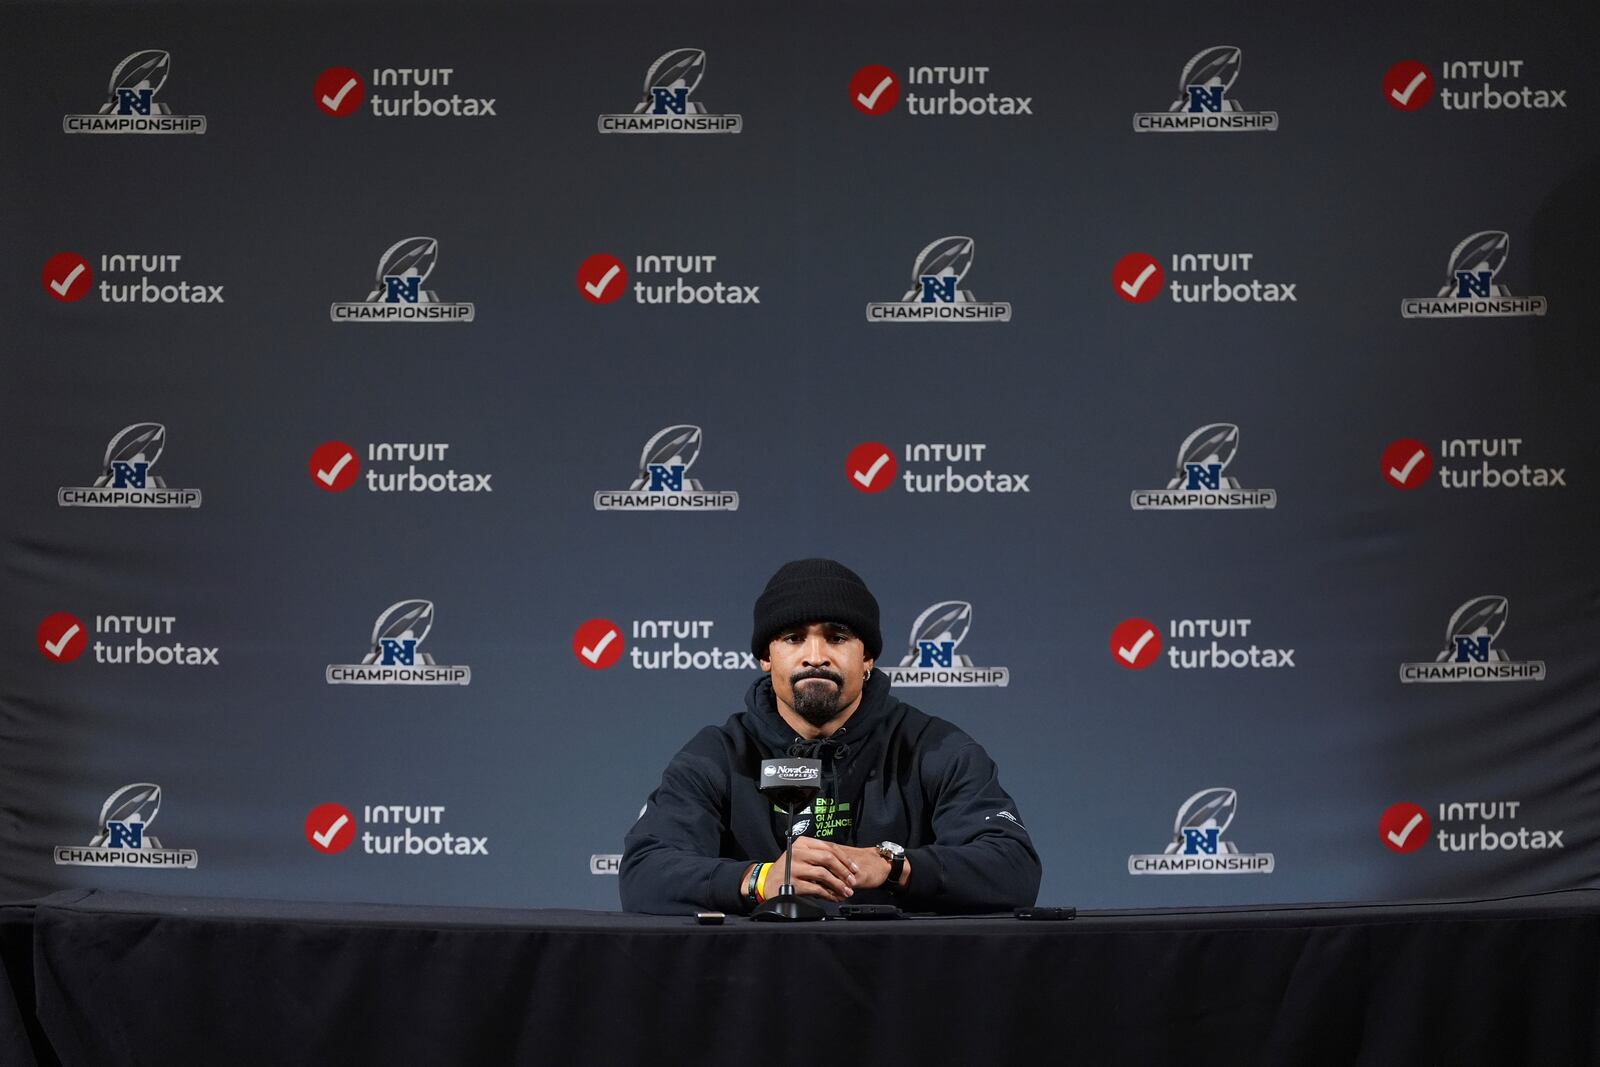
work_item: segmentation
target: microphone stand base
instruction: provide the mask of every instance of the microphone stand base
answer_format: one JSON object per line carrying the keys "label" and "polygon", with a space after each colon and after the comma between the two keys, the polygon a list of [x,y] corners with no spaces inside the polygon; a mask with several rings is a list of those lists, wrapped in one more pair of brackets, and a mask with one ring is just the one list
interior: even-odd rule
{"label": "microphone stand base", "polygon": [[812,901],[793,895],[780,894],[758,906],[751,915],[753,921],[788,922],[819,921],[825,917],[826,911],[822,906]]}

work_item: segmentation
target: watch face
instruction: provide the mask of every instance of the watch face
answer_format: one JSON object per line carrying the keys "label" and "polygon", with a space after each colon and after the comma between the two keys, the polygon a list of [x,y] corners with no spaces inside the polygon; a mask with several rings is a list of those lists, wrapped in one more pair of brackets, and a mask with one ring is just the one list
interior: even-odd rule
{"label": "watch face", "polygon": [[892,860],[904,854],[904,847],[892,842],[882,842],[877,846],[877,850],[887,859]]}

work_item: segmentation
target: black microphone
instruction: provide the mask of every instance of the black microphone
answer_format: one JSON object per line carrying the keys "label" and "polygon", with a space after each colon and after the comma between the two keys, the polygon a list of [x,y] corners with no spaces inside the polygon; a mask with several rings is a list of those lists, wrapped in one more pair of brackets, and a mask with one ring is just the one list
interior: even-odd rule
{"label": "black microphone", "polygon": [[784,880],[777,894],[756,908],[751,917],[759,921],[810,921],[824,918],[825,910],[815,902],[799,898],[795,893],[792,881],[792,850],[797,809],[815,798],[821,791],[822,763],[821,759],[789,757],[762,761],[759,788],[761,793],[787,809],[787,830],[785,850]]}

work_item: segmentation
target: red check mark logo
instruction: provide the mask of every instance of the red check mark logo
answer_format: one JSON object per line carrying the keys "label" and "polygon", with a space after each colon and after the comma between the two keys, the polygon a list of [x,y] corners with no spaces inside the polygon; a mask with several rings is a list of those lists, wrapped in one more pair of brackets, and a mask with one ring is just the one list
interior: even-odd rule
{"label": "red check mark logo", "polygon": [[885,445],[879,442],[864,442],[853,449],[846,458],[845,473],[852,486],[862,493],[880,493],[893,485],[898,467],[892,451]]}
{"label": "red check mark logo", "polygon": [[345,117],[357,111],[365,100],[366,92],[365,83],[355,70],[345,67],[333,67],[323,72],[317,79],[313,88],[313,98],[316,105],[323,113],[333,117]]}
{"label": "red check mark logo", "polygon": [[574,633],[572,644],[574,654],[585,667],[596,670],[608,669],[619,661],[625,651],[621,628],[609,620],[601,618],[586,620]]}
{"label": "red check mark logo", "polygon": [[1158,628],[1147,620],[1140,618],[1130,618],[1117,625],[1110,635],[1110,647],[1114,660],[1125,669],[1142,670],[1153,664],[1161,655],[1162,643]]}
{"label": "red check mark logo", "polygon": [[629,279],[627,271],[621,260],[607,253],[600,253],[588,257],[581,265],[578,271],[576,281],[579,290],[586,300],[596,304],[610,304],[623,297],[627,291]]}
{"label": "red check mark logo", "polygon": [[46,292],[54,299],[61,302],[76,302],[88,295],[93,286],[93,271],[85,258],[75,252],[62,252],[49,259],[41,272],[41,282]]}
{"label": "red check mark logo", "polygon": [[901,93],[900,80],[889,67],[878,65],[870,65],[861,68],[852,76],[849,86],[851,104],[861,113],[872,116],[880,116],[892,110],[899,101]]}
{"label": "red check mark logo", "polygon": [[88,645],[87,630],[81,619],[68,612],[57,612],[45,618],[37,629],[36,638],[38,646],[47,659],[62,663],[72,662],[82,656]]}

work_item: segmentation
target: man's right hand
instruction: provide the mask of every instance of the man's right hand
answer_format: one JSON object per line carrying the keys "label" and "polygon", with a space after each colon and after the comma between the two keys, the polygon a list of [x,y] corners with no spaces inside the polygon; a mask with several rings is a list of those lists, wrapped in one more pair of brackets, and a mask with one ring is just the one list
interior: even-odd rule
{"label": "man's right hand", "polygon": [[[819,896],[836,904],[851,896],[858,872],[856,864],[845,856],[844,852],[832,843],[803,836],[792,841],[793,859],[792,879],[795,893],[800,896]],[[766,879],[766,898],[776,897],[783,881],[784,855],[780,853]]]}

